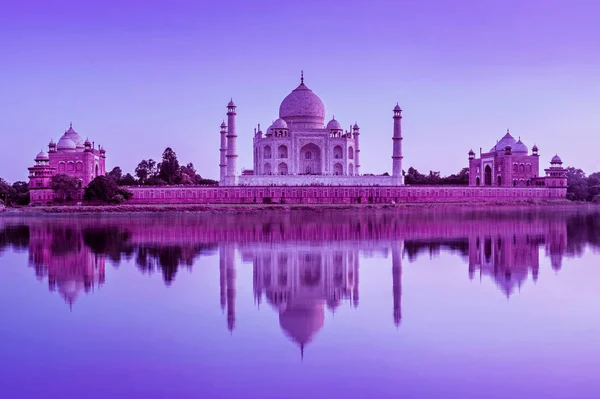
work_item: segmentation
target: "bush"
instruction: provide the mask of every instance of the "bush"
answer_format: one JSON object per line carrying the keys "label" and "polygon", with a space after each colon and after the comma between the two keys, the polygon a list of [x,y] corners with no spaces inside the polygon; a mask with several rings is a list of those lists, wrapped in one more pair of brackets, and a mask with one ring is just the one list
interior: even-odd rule
{"label": "bush", "polygon": [[125,202],[125,197],[119,193],[112,198],[110,202],[113,203],[117,204],[121,204]]}
{"label": "bush", "polygon": [[132,194],[128,191],[119,187],[115,181],[111,178],[106,176],[97,176],[85,189],[84,199],[90,201],[114,202],[121,203],[132,197]]}
{"label": "bush", "polygon": [[596,195],[595,195],[592,200],[593,203],[600,204],[600,194]]}

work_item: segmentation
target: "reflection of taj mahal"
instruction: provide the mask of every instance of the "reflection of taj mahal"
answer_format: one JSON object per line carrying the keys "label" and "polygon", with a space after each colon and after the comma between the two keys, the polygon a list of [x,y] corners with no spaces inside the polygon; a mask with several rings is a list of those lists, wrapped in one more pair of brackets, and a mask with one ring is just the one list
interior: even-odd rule
{"label": "reflection of taj mahal", "polygon": [[[359,305],[359,252],[357,248],[346,246],[335,248],[319,247],[318,249],[300,245],[296,246],[249,248],[241,250],[242,259],[246,262],[251,262],[253,266],[253,288],[255,301],[259,307],[264,298],[279,315],[279,324],[284,333],[299,346],[303,356],[305,347],[324,326],[326,307],[332,314],[345,301],[355,308]],[[227,313],[227,326],[232,331],[235,326],[235,274],[234,247],[226,244],[221,250],[220,266],[221,306]],[[401,313],[401,263],[402,243],[398,242],[392,252],[393,319],[396,326],[400,325]]]}

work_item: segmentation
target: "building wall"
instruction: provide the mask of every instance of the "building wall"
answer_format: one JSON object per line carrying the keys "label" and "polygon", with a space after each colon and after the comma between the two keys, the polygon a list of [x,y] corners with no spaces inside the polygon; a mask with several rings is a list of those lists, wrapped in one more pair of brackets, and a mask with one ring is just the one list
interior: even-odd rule
{"label": "building wall", "polygon": [[442,187],[374,186],[376,187],[342,186],[304,187],[300,186],[253,186],[217,187],[179,186],[177,187],[132,187],[128,188],[133,194],[133,198],[127,203],[136,204],[242,204],[260,203],[318,204],[423,203],[513,202],[531,200],[556,200],[566,198],[566,188],[552,188],[546,187],[524,188]]}
{"label": "building wall", "polygon": [[50,161],[50,166],[55,168],[55,174],[66,174],[70,176],[76,177],[82,181],[83,188],[88,185],[94,177],[106,174],[105,165],[105,158],[101,156],[98,150],[94,150],[89,152],[79,151],[65,151],[51,152],[48,154]]}
{"label": "building wall", "polygon": [[507,154],[500,155],[493,153],[484,153],[481,158],[469,160],[469,186],[477,186],[478,177],[480,186],[486,186],[486,166],[490,166],[491,170],[491,186],[506,187],[526,187],[528,181],[539,177],[539,156],[535,155],[513,154]]}

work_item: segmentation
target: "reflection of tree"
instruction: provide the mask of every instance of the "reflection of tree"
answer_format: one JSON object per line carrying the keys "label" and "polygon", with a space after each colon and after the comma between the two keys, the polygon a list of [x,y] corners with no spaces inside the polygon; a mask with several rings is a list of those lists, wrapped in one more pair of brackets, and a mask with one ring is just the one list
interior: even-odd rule
{"label": "reflection of tree", "polygon": [[404,246],[404,252],[407,256],[408,260],[412,262],[422,253],[428,253],[431,255],[438,255],[443,249],[453,253],[457,253],[464,257],[468,257],[469,244],[467,238],[459,238],[457,239],[447,239],[425,240],[417,240],[405,241]]}
{"label": "reflection of tree", "polygon": [[16,249],[24,249],[29,246],[30,238],[30,230],[29,226],[25,225],[9,225],[0,231],[0,252],[2,252],[6,247],[10,246]]}
{"label": "reflection of tree", "polygon": [[133,248],[130,243],[131,233],[128,231],[116,226],[112,226],[108,227],[101,227],[85,228],[83,231],[83,242],[95,253],[103,254],[107,256],[117,264],[121,261],[121,255],[124,254],[129,257],[133,252]]}
{"label": "reflection of tree", "polygon": [[600,212],[592,212],[594,213],[580,214],[567,219],[567,234],[568,238],[567,250],[567,254],[572,255],[580,255],[587,244],[596,249],[600,248]]}

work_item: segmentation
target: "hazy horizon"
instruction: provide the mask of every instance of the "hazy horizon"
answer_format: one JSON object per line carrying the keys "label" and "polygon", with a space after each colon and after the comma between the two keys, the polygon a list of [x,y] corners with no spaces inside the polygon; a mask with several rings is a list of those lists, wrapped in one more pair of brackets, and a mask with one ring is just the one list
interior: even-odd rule
{"label": "hazy horizon", "polygon": [[449,175],[468,165],[467,151],[487,151],[509,130],[531,148],[535,143],[541,150],[540,168],[544,168],[557,152],[567,166],[577,166],[589,174],[600,169],[595,143],[600,129],[600,115],[595,108],[600,102],[600,30],[596,21],[600,5],[591,0],[507,1],[499,2],[426,0],[319,2],[241,2],[135,1],[86,3],[71,1],[25,1],[4,6],[0,27],[2,86],[0,128],[5,141],[0,160],[0,176],[10,181],[24,180],[36,154],[53,138],[56,142],[72,121],[77,132],[107,149],[107,171],[117,165],[130,174],[141,159],[158,159],[167,145],[175,150],[181,163],[193,162],[201,176],[218,179],[219,125],[225,117],[227,101],[232,97],[238,107],[238,168],[252,168],[252,135],[258,122],[265,130],[278,115],[279,102],[299,84],[300,70],[304,70],[305,82],[325,103],[327,121],[334,115],[344,128],[357,121],[361,128],[361,173],[391,172],[392,107],[398,102],[403,109],[403,170],[413,166],[423,173],[433,170]]}

